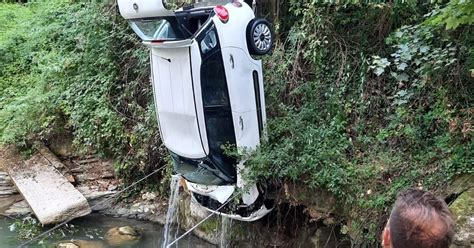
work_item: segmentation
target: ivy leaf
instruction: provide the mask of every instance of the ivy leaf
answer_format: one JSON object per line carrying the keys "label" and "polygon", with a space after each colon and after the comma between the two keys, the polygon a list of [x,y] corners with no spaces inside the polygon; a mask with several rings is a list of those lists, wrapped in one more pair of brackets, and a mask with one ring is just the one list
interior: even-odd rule
{"label": "ivy leaf", "polygon": [[390,66],[391,63],[386,59],[388,58],[384,58],[380,60],[380,64],[384,67]]}
{"label": "ivy leaf", "polygon": [[401,44],[400,46],[399,44],[399,50],[400,48],[401,52],[408,52],[409,51],[409,47],[405,44]]}
{"label": "ivy leaf", "polygon": [[409,81],[409,77],[408,74],[404,73],[401,74],[396,77],[398,81],[405,82]]}
{"label": "ivy leaf", "polygon": [[402,63],[398,65],[397,68],[398,70],[403,71],[405,70],[408,65],[406,63]]}
{"label": "ivy leaf", "polygon": [[428,46],[423,46],[420,48],[420,52],[423,53],[424,53],[428,52],[430,47]]}
{"label": "ivy leaf", "polygon": [[397,93],[396,95],[400,97],[403,97],[407,95],[407,91],[406,90],[402,90],[398,92]]}
{"label": "ivy leaf", "polygon": [[374,73],[378,76],[382,75],[384,72],[384,68],[378,67],[374,70]]}

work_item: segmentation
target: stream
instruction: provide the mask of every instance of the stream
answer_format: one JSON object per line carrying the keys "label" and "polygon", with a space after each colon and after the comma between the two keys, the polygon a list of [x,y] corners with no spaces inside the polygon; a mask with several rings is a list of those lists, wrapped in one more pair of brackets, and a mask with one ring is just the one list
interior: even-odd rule
{"label": "stream", "polygon": [[[163,239],[163,226],[158,224],[130,219],[110,217],[97,214],[92,214],[72,221],[68,224],[68,228],[64,229],[63,234],[45,240],[43,245],[36,243],[27,247],[52,247],[60,241],[76,240],[95,241],[89,244],[85,247],[95,248],[102,247],[110,247],[105,240],[104,237],[108,230],[115,227],[131,226],[138,230],[141,235],[141,239],[137,242],[131,245],[115,246],[116,247],[133,248],[162,247]],[[11,219],[0,216],[0,247],[5,248],[16,247],[28,240],[19,240],[17,231],[11,231],[10,227],[15,221]],[[188,236],[179,241],[177,245],[172,247],[188,247],[205,248],[216,247],[192,235]],[[42,228],[42,230],[47,230],[47,228]]]}

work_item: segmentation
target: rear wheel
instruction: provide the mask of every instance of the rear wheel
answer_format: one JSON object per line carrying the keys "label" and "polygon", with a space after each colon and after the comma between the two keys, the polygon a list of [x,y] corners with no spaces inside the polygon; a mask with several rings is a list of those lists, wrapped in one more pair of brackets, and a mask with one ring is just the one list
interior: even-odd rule
{"label": "rear wheel", "polygon": [[267,20],[259,18],[255,18],[249,23],[247,27],[247,41],[248,47],[250,54],[255,55],[264,55],[270,53],[271,49],[272,49],[274,36],[271,25]]}

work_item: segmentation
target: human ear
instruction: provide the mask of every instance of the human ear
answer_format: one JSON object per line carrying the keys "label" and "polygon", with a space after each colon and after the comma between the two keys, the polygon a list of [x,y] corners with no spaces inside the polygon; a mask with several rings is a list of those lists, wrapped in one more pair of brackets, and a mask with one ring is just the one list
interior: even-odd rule
{"label": "human ear", "polygon": [[382,247],[386,248],[390,248],[392,247],[391,244],[390,229],[387,227],[385,227],[382,235]]}

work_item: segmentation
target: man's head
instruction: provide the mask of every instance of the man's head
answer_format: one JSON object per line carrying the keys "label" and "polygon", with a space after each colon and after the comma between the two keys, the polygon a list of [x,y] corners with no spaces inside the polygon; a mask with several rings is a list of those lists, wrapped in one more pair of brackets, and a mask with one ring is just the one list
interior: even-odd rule
{"label": "man's head", "polygon": [[448,248],[453,240],[453,221],[450,212],[446,203],[429,192],[415,189],[412,189],[399,193],[393,209],[386,227],[383,233],[382,240],[383,238],[382,246],[396,248]]}

